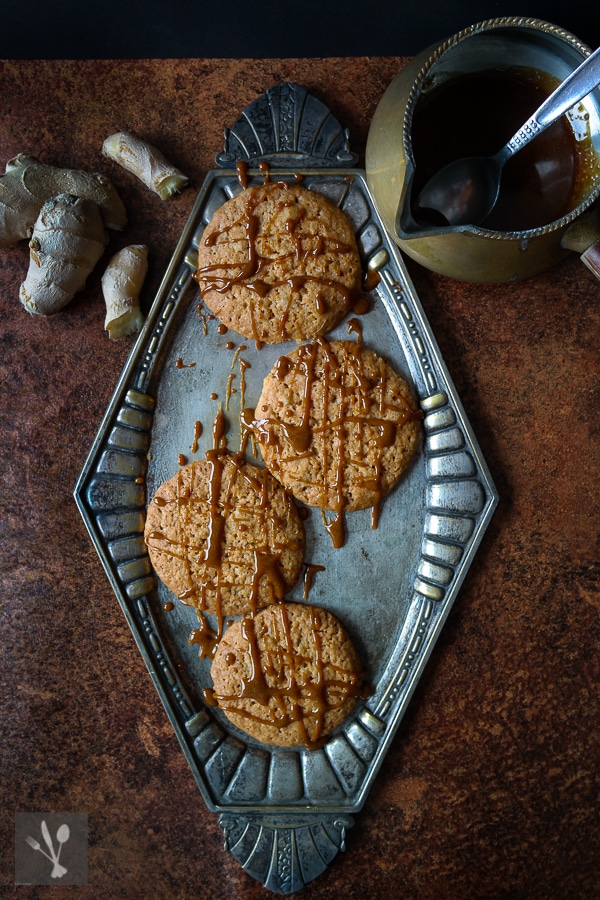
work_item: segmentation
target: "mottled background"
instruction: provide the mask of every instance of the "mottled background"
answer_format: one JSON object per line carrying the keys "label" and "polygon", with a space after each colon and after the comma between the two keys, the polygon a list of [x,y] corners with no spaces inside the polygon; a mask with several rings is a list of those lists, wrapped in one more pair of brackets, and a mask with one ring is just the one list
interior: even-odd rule
{"label": "mottled background", "polygon": [[[598,658],[598,368],[600,285],[574,255],[547,274],[510,286],[475,286],[453,282],[408,263],[411,274],[500,494],[500,504],[373,788],[347,839],[347,849],[303,894],[308,898],[373,898],[402,895],[420,900],[493,898],[588,899],[600,896]],[[104,331],[99,265],[76,300],[52,319],[31,318],[18,303],[18,288],[27,267],[27,246],[0,251],[0,579],[0,892],[3,896],[60,897],[66,889],[13,887],[15,811],[72,810],[89,814],[89,883],[77,896],[96,898],[270,897],[225,851],[217,815],[207,812],[71,496],[74,485],[133,342],[111,343]],[[322,59],[0,62],[0,164],[24,150],[47,162],[109,173],[130,212],[124,234],[112,237],[106,258],[124,243],[148,242],[151,262],[142,302],[148,309],[201,184],[222,145],[223,131],[245,106],[278,80],[297,80],[328,105],[350,129],[352,147],[362,154],[375,105],[403,62],[401,58]],[[192,187],[165,203],[101,156],[102,139],[126,127],[156,143],[194,182]]]}

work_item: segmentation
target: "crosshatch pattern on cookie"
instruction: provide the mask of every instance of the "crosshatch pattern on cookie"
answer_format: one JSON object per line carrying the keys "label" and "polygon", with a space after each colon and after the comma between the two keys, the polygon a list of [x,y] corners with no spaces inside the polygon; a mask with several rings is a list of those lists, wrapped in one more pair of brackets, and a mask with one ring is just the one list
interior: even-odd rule
{"label": "crosshatch pattern on cookie", "polygon": [[204,304],[227,326],[258,343],[275,343],[291,339],[301,341],[324,333],[340,322],[361,294],[361,263],[352,226],[345,213],[320,194],[296,184],[278,181],[248,188],[218,209],[205,230],[199,245],[197,279]]}
{"label": "crosshatch pattern on cookie", "polygon": [[314,343],[302,346],[279,359],[266,379],[256,408],[253,426],[266,465],[288,490],[308,505],[337,513],[371,507],[376,527],[380,501],[395,485],[416,450],[422,415],[406,382],[380,357],[357,341],[327,341],[321,337]]}
{"label": "crosshatch pattern on cookie", "polygon": [[280,746],[303,745],[314,748],[349,714],[364,687],[362,667],[353,643],[339,620],[327,610],[303,604],[283,603],[263,609],[253,617],[247,617],[235,623],[224,633],[211,669],[214,686],[211,698],[233,723],[259,740]]}
{"label": "crosshatch pattern on cookie", "polygon": [[206,459],[181,468],[176,475],[158,489],[148,508],[145,536],[153,566],[158,575],[182,602],[219,617],[246,613],[282,599],[298,579],[304,562],[304,528],[294,503],[268,471],[249,464],[221,449],[206,452]]}

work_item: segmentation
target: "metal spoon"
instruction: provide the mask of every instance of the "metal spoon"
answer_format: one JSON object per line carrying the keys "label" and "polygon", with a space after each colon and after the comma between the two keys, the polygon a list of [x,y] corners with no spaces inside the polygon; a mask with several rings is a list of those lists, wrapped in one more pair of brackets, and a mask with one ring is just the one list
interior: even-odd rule
{"label": "metal spoon", "polygon": [[495,206],[499,193],[502,170],[507,160],[600,84],[600,48],[598,48],[562,82],[498,153],[491,157],[472,157],[460,159],[445,166],[428,181],[417,198],[417,212],[433,211],[442,215],[449,225],[479,224],[485,220]]}

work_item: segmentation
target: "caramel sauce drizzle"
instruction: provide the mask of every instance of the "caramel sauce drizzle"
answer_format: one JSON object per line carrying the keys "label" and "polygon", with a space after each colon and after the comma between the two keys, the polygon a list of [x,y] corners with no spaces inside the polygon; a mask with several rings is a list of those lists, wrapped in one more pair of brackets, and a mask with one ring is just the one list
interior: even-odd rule
{"label": "caramel sauce drizzle", "polygon": [[254,437],[251,426],[247,429],[244,423],[245,400],[246,392],[246,372],[252,365],[241,357],[239,358],[240,372],[240,447],[239,451],[240,455],[244,453],[246,448],[248,437],[251,436],[253,443],[253,449],[255,449],[254,444]]}
{"label": "caramel sauce drizzle", "polygon": [[203,324],[203,332],[204,336],[207,336],[208,330],[207,319],[206,314],[204,311],[203,306],[200,301],[197,306],[197,315],[201,320]]}
{"label": "caramel sauce drizzle", "polygon": [[[181,602],[196,608],[199,624],[190,637],[190,643],[198,644],[201,658],[213,655],[223,632],[223,594],[229,590],[242,588],[248,592],[250,609],[255,612],[261,595],[261,605],[282,602],[287,590],[280,568],[280,556],[287,549],[298,549],[295,541],[275,543],[273,539],[277,526],[271,507],[268,472],[261,469],[258,474],[248,470],[241,456],[231,454],[226,445],[226,419],[220,408],[212,425],[212,448],[206,451],[205,457],[209,464],[207,538],[202,547],[192,545],[189,539],[190,529],[189,525],[195,494],[193,482],[185,480],[182,471],[178,472],[175,494],[172,498],[156,497],[151,501],[161,508],[174,503],[178,510],[176,534],[168,536],[157,530],[147,536],[148,546],[182,562],[187,586],[177,597]],[[225,561],[223,555],[225,527],[228,516],[233,516],[233,527],[246,534],[252,525],[254,536],[253,543],[239,554],[232,550]],[[249,499],[240,505],[233,498],[236,482],[241,479],[252,490],[243,492]],[[212,629],[204,616],[209,595],[212,599],[217,621],[216,631]],[[259,593],[265,584],[269,600]],[[228,469],[226,478],[225,467],[226,461],[234,463]]]}
{"label": "caramel sauce drizzle", "polygon": [[[259,445],[279,445],[281,452],[277,465],[280,469],[304,456],[318,455],[322,461],[322,521],[336,549],[345,544],[344,509],[347,504],[346,497],[345,470],[347,462],[366,471],[359,483],[374,494],[372,509],[372,528],[377,528],[382,493],[383,452],[395,442],[397,430],[410,421],[423,419],[421,410],[413,410],[402,396],[392,396],[387,384],[386,367],[383,359],[376,377],[366,375],[360,351],[363,330],[357,318],[348,321],[348,330],[357,334],[359,339],[356,343],[346,342],[348,354],[341,364],[324,338],[300,347],[295,358],[280,357],[273,370],[273,376],[281,380],[292,381],[298,387],[302,400],[296,422],[283,421],[275,417],[263,418],[260,410],[255,412],[253,426]],[[317,380],[315,366],[318,353],[323,357],[319,378],[320,388],[316,395],[314,390]],[[372,453],[373,443],[377,449],[374,467],[367,471],[367,454]],[[352,458],[348,457],[349,437],[355,438]],[[334,496],[333,507],[326,497],[332,492]]]}
{"label": "caramel sauce drizzle", "polygon": [[[244,212],[239,219],[218,231],[214,231],[204,239],[205,246],[230,243],[240,245],[240,228],[246,247],[246,261],[234,263],[219,262],[200,267],[194,277],[199,282],[202,294],[209,290],[227,294],[236,284],[244,283],[259,300],[264,299],[269,292],[285,286],[291,288],[288,303],[279,318],[278,329],[282,340],[288,339],[287,324],[291,303],[299,298],[304,287],[309,283],[341,293],[346,307],[350,308],[355,298],[353,290],[340,281],[308,274],[294,275],[276,281],[263,279],[263,273],[268,277],[268,266],[292,258],[301,261],[328,253],[340,256],[352,252],[352,247],[343,241],[310,232],[307,228],[311,223],[306,208],[297,208],[292,184],[279,182],[292,193],[289,202],[281,202],[273,218],[261,233],[259,218],[255,210],[265,196],[260,186],[249,189]],[[255,321],[256,302],[250,308],[252,335],[258,349],[263,345]],[[317,291],[315,302],[317,313],[325,312],[325,303],[321,289]],[[291,249],[278,250],[283,234],[291,239]],[[265,185],[268,181],[268,167],[265,163]],[[285,211],[292,209],[291,213],[285,217]],[[285,220],[281,225],[282,213]]]}
{"label": "caramel sauce drizzle", "polygon": [[235,377],[235,373],[229,373],[227,380],[226,390],[225,409],[227,411],[229,411],[229,404],[231,396],[232,390],[232,384]]}
{"label": "caramel sauce drizzle", "polygon": [[[302,743],[309,749],[315,749],[323,745],[322,734],[326,714],[352,699],[361,695],[363,672],[336,666],[324,660],[320,634],[321,623],[318,608],[309,607],[311,618],[310,646],[302,653],[294,645],[286,604],[281,602],[277,606],[268,652],[261,653],[253,616],[246,616],[242,621],[242,635],[246,643],[249,668],[248,676],[242,679],[237,692],[232,695],[220,695],[215,691],[211,692],[210,702],[215,703],[222,709],[257,722],[283,728],[294,723],[298,724]],[[313,681],[308,681],[302,672],[305,662],[317,670]],[[255,705],[251,711],[245,701],[251,700]]]}
{"label": "caramel sauce drizzle", "polygon": [[[252,612],[242,620],[242,633],[248,647],[250,673],[234,697],[219,697],[211,688],[202,691],[206,704],[233,711],[242,716],[281,727],[299,722],[303,743],[311,750],[323,745],[322,732],[326,714],[354,697],[367,695],[362,672],[333,666],[323,660],[318,610],[310,606],[312,651],[300,656],[294,646],[285,602],[286,588],[278,562],[285,545],[270,553],[266,546],[252,548],[252,564],[249,571]],[[222,594],[228,586],[223,574],[223,544],[226,515],[232,508],[229,498],[236,476],[252,480],[259,496],[258,504],[240,511],[249,518],[261,517],[264,534],[272,527],[268,511],[267,479],[251,478],[243,469],[242,457],[249,436],[255,441],[254,429],[258,426],[259,441],[280,442],[271,420],[256,421],[255,411],[245,408],[245,372],[251,365],[239,356],[248,347],[227,341],[226,349],[235,350],[231,370],[239,359],[241,447],[237,456],[230,456],[225,439],[225,419],[220,409],[212,426],[213,447],[204,454],[209,463],[209,504],[208,539],[204,550],[187,545],[187,512],[192,506],[193,485],[185,486],[180,471],[174,499],[154,498],[157,507],[176,502],[180,512],[178,537],[174,539],[156,530],[148,536],[148,543],[186,564],[189,586],[180,593],[178,600],[195,608],[198,624],[189,635],[188,644],[197,646],[200,659],[213,658],[227,624],[223,615]],[[292,301],[310,281],[319,287],[313,300],[318,313],[326,312],[325,287],[342,292],[346,307],[361,316],[371,308],[370,298],[356,294],[338,281],[300,274],[273,283],[261,278],[270,263],[293,257],[301,262],[328,252],[341,255],[353,249],[340,241],[301,231],[308,218],[306,209],[297,209],[284,220],[283,233],[290,239],[292,250],[279,255],[269,248],[269,238],[279,239],[277,215],[261,235],[254,210],[260,200],[259,191],[251,192],[243,219],[206,240],[209,245],[229,240],[229,230],[242,223],[248,247],[248,261],[241,267],[219,265],[203,267],[195,277],[220,293],[245,280],[258,299],[287,284],[291,289],[291,297],[279,320],[280,336],[287,339],[287,322]],[[335,548],[345,543],[343,508],[344,433],[348,423],[356,426],[362,434],[366,426],[376,429],[375,444],[382,450],[394,443],[396,424],[367,414],[369,381],[362,376],[359,357],[350,368],[363,403],[364,416],[343,415],[347,371],[342,370],[332,352],[327,355],[324,409],[329,414],[330,389],[341,388],[340,415],[329,426],[336,433],[337,447],[330,460],[325,459],[324,472],[332,465],[337,501],[331,518],[320,512]],[[282,380],[300,373],[303,380],[303,400],[300,421],[296,424],[277,422],[293,452],[289,459],[311,454],[314,435],[327,429],[310,426],[317,348],[327,353],[329,345],[320,338],[315,344],[301,348],[297,364],[282,356],[275,366],[275,376]],[[261,656],[254,623],[260,584],[267,581],[272,603],[277,604],[277,648],[265,657]],[[307,601],[317,573],[325,571],[325,566],[304,563],[303,600]],[[209,591],[217,595],[216,627],[212,627],[205,612]],[[301,670],[308,657],[316,662],[317,676],[312,684],[305,681]],[[199,580],[192,577],[190,554],[203,554],[203,574]],[[373,511],[373,528],[377,527],[381,471],[380,454],[373,481],[379,492]],[[248,168],[245,162],[236,163],[237,179],[244,189],[248,186]],[[347,323],[348,333],[356,335],[359,346],[362,340],[362,325],[355,317]],[[363,278],[363,290],[370,291],[379,283],[379,274],[371,271]],[[223,483],[226,458],[235,460],[235,474],[228,486]],[[196,420],[191,450],[196,453],[203,426]],[[379,384],[379,413],[386,411],[385,384]],[[197,312],[207,335],[207,316],[199,300]],[[258,162],[266,185],[271,179],[267,162]],[[239,702],[253,699],[261,709],[252,713]],[[228,411],[234,373],[227,380],[225,407]],[[179,356],[174,365],[179,369],[196,367]],[[258,350],[262,346],[253,318],[253,335]],[[280,203],[279,214],[291,207],[293,203]],[[162,608],[169,612],[175,605],[167,600]],[[179,466],[186,466],[186,456],[179,454]],[[218,334],[227,334],[227,326],[218,325]],[[249,526],[240,521],[239,532],[247,532]],[[297,172],[294,180],[301,182],[304,176]]]}
{"label": "caramel sauce drizzle", "polygon": [[247,345],[242,344],[236,349],[232,362],[231,368],[233,369],[241,352],[245,351],[247,349]]}

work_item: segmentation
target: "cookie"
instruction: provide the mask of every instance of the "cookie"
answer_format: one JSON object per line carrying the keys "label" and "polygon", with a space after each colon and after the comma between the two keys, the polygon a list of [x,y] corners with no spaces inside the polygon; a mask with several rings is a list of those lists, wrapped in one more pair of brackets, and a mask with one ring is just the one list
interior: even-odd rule
{"label": "cookie", "polygon": [[406,382],[375,352],[354,341],[326,341],[320,337],[316,342],[304,345],[281,357],[265,380],[255,412],[253,429],[267,467],[295,497],[310,506],[339,513],[370,507],[377,509],[381,498],[389,493],[408,465],[417,447],[422,415]]}
{"label": "cookie", "polygon": [[222,616],[243,614],[281,600],[298,579],[303,567],[305,542],[303,525],[294,502],[268,472],[222,450],[211,450],[206,455],[206,459],[182,467],[175,476],[159,487],[147,510],[145,537],[151,561],[156,573],[181,601],[207,613]]}
{"label": "cookie", "polygon": [[265,608],[255,615],[237,621],[226,631],[218,647],[211,670],[214,687],[212,700],[233,724],[260,741],[280,746],[318,746],[351,712],[363,687],[363,672],[358,653],[340,621],[327,610],[298,603],[282,603]]}
{"label": "cookie", "polygon": [[325,333],[341,321],[361,292],[361,265],[352,225],[346,214],[320,193],[307,189],[296,183],[269,182],[246,189],[217,209],[202,235],[198,251],[198,268],[196,276],[204,303],[227,327],[258,343],[275,343],[291,339],[299,342]]}

